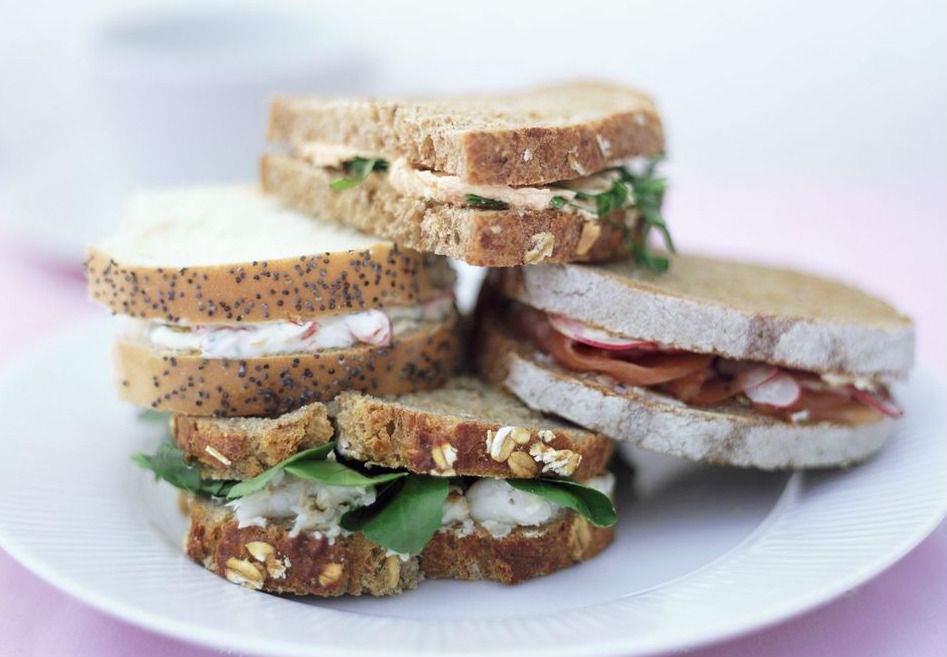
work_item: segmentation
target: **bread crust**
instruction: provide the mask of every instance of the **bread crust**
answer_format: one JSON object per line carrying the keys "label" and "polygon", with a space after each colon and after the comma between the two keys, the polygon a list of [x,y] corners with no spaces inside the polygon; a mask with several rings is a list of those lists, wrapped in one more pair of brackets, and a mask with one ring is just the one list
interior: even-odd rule
{"label": "bread crust", "polygon": [[457,319],[455,315],[444,322],[425,325],[420,329],[396,338],[389,347],[360,346],[316,352],[243,359],[206,358],[198,355],[168,351],[156,351],[143,344],[119,340],[115,348],[116,381],[120,396],[135,404],[161,411],[206,416],[275,416],[315,401],[328,401],[344,390],[358,390],[375,394],[396,394],[437,387],[453,374],[459,365],[460,343],[457,333]]}
{"label": "bread crust", "polygon": [[265,155],[261,162],[262,183],[265,191],[275,195],[295,209],[309,214],[334,219],[369,233],[394,240],[409,248],[452,257],[477,266],[505,267],[541,262],[552,263],[608,260],[627,254],[627,248],[623,240],[627,223],[634,223],[636,216],[633,210],[617,210],[602,219],[589,219],[575,213],[552,209],[542,210],[514,209],[485,211],[404,196],[388,183],[386,173],[371,174],[357,187],[342,191],[334,190],[328,185],[341,174],[331,169],[315,166],[300,158],[284,155]]}
{"label": "bread crust", "polygon": [[518,527],[502,538],[495,538],[481,528],[465,535],[448,529],[437,532],[420,555],[403,559],[372,543],[360,534],[336,537],[333,541],[306,532],[290,538],[287,525],[271,522],[265,527],[240,527],[227,508],[202,499],[192,498],[188,501],[190,522],[184,548],[189,557],[232,582],[268,592],[323,596],[371,594],[377,596],[394,594],[416,587],[424,577],[435,579],[488,580],[514,585],[531,578],[552,573],[597,555],[611,543],[614,537],[613,529],[594,526],[576,513],[569,511],[559,518],[538,527]]}
{"label": "bread crust", "polygon": [[474,184],[535,185],[571,179],[594,172],[636,156],[658,154],[665,150],[662,124],[653,100],[639,91],[624,86],[592,81],[578,81],[528,90],[517,94],[401,101],[392,100],[280,97],[271,104],[268,131],[268,140],[293,144],[317,141],[342,144],[365,151],[365,156],[404,157],[413,164],[456,175]]}
{"label": "bread crust", "polygon": [[[348,458],[392,468],[440,475],[509,478],[530,478],[560,474],[579,480],[586,480],[603,473],[613,452],[613,442],[603,436],[575,428],[539,414],[518,413],[512,424],[493,420],[501,411],[479,417],[466,416],[462,406],[465,393],[469,404],[474,404],[478,396],[487,397],[481,401],[497,406],[511,403],[521,407],[520,402],[484,384],[477,390],[471,380],[463,378],[446,383],[446,388],[402,397],[379,398],[354,392],[343,392],[332,405],[332,413],[337,429],[337,451]],[[530,455],[530,450],[555,450],[562,459],[578,454],[578,465],[563,472],[543,472],[543,466]],[[495,435],[504,426],[525,430],[507,438],[510,449],[491,457],[489,434]],[[424,407],[428,398],[437,401],[452,390],[462,397],[451,410]]]}
{"label": "bread crust", "polygon": [[623,389],[610,385],[597,375],[570,371],[555,364],[493,322],[486,321],[477,335],[477,364],[481,373],[496,384],[510,391],[531,408],[560,415],[589,429],[652,451],[697,461],[769,470],[793,468],[814,468],[847,466],[867,459],[881,448],[892,428],[891,419],[855,426],[825,422],[811,423],[793,423],[750,412],[736,413],[730,408],[687,406],[633,387]]}
{"label": "bread crust", "polygon": [[801,272],[696,255],[677,255],[666,274],[655,275],[626,260],[595,266],[539,266],[492,272],[490,281],[503,295],[548,312],[560,314],[633,338],[656,341],[691,351],[713,353],[735,359],[751,360],[818,372],[828,372],[855,377],[904,378],[913,364],[915,333],[913,322],[884,301],[842,283]]}
{"label": "bread crust", "polygon": [[392,305],[417,305],[438,296],[453,284],[454,276],[445,259],[386,244],[380,244],[372,249],[319,254],[273,260],[212,266],[180,267],[143,267],[118,263],[106,253],[94,247],[87,250],[86,273],[90,297],[115,313],[138,318],[201,324],[228,324],[279,320],[302,321],[318,316],[353,312]]}
{"label": "bread crust", "polygon": [[172,436],[187,460],[198,464],[204,479],[241,480],[249,479],[303,450],[324,445],[332,439],[334,429],[328,418],[326,406],[317,401],[275,418],[214,418],[189,415],[173,415],[171,421]]}

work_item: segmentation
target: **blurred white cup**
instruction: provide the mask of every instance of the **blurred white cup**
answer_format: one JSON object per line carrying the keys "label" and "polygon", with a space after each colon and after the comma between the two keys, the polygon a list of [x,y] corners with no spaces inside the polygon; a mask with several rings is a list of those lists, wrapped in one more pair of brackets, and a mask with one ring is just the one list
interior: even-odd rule
{"label": "blurred white cup", "polygon": [[231,3],[198,6],[188,5],[123,15],[106,23],[98,35],[95,53],[96,68],[120,150],[130,168],[130,179],[137,185],[153,186],[257,178],[259,156],[264,150],[264,135],[269,97],[285,92],[344,93],[364,91],[372,64],[355,44],[343,39],[328,17],[305,11],[267,5]]}

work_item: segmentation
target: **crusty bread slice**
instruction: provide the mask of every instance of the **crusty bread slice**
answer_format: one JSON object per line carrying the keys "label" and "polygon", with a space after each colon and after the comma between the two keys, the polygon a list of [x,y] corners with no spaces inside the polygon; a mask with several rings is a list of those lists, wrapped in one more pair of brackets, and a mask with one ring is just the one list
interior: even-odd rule
{"label": "crusty bread slice", "polygon": [[420,555],[403,559],[372,543],[359,533],[333,539],[304,532],[290,538],[288,526],[277,522],[241,528],[225,506],[199,498],[190,498],[190,522],[184,549],[191,558],[234,583],[269,592],[324,596],[372,594],[377,596],[394,594],[416,587],[424,577],[439,579],[488,580],[511,584],[554,572],[597,555],[613,541],[613,529],[594,526],[572,510],[541,526],[515,528],[505,537],[495,538],[482,529],[461,533],[447,528],[436,533]]}
{"label": "crusty bread slice", "polygon": [[209,324],[281,320],[298,321],[318,315],[334,314],[392,305],[412,305],[431,299],[450,287],[455,277],[444,259],[403,249],[381,238],[371,237],[336,223],[316,220],[287,209],[251,186],[218,186],[143,193],[134,198],[116,236],[100,246],[88,248],[87,277],[91,297],[116,313],[141,318]]}
{"label": "crusty bread slice", "polygon": [[[345,457],[386,467],[443,475],[531,478],[550,473],[585,480],[598,475],[604,470],[613,450],[611,440],[531,410],[510,395],[478,379],[464,375],[453,379],[438,389],[396,396],[376,397],[355,392],[343,392],[330,407],[336,427],[337,451]],[[547,460],[561,463],[554,471],[542,461],[544,456]]]}
{"label": "crusty bread slice", "polygon": [[624,225],[634,222],[633,211],[616,210],[602,220],[587,219],[575,213],[549,209],[540,211],[527,209],[483,210],[407,197],[392,187],[384,173],[370,174],[358,187],[342,191],[333,190],[329,184],[340,175],[338,171],[316,166],[302,159],[285,155],[268,155],[263,158],[261,168],[263,188],[296,209],[313,215],[337,220],[369,233],[384,236],[412,249],[452,257],[474,265],[504,267],[542,262],[598,261],[622,255],[627,251],[623,241]]}
{"label": "crusty bread slice", "polygon": [[540,411],[557,414],[591,430],[660,453],[706,462],[764,469],[805,468],[844,466],[864,460],[880,449],[891,429],[891,419],[856,426],[821,422],[789,422],[741,409],[734,404],[718,407],[689,407],[674,399],[635,387],[620,387],[595,374],[573,372],[556,365],[550,359],[516,338],[488,315],[481,325],[478,336],[478,368],[488,379],[510,391],[530,407]]}
{"label": "crusty bread slice", "polygon": [[351,348],[244,359],[209,358],[187,352],[157,351],[142,343],[120,340],[115,349],[116,380],[120,396],[133,403],[160,411],[207,416],[274,416],[315,401],[328,401],[344,390],[356,390],[378,394],[397,394],[439,386],[457,370],[460,356],[460,343],[457,331],[457,316],[453,315],[444,322],[426,322],[417,329],[398,337],[387,347],[360,345]]}
{"label": "crusty bread slice", "polygon": [[278,97],[271,105],[268,139],[297,145],[312,141],[342,144],[364,151],[365,157],[403,158],[425,168],[459,175],[468,182],[480,184],[527,185],[543,184],[580,177],[635,156],[664,152],[664,138],[660,119],[653,101],[641,92],[624,86],[598,82],[582,81],[542,87],[512,94],[406,100],[377,100],[361,98]]}
{"label": "crusty bread slice", "polygon": [[628,259],[600,265],[540,266],[493,272],[493,283],[505,295],[542,310],[563,315],[629,337],[660,342],[691,351],[714,353],[732,358],[759,361],[811,371],[884,378],[905,376],[912,366],[915,336],[913,322],[884,302],[853,287],[797,271],[695,255],[673,256],[669,272],[658,275],[636,265]]}
{"label": "crusty bread slice", "polygon": [[275,418],[249,417],[215,418],[190,415],[173,415],[171,422],[172,435],[179,448],[183,450],[186,458],[199,464],[204,479],[242,480],[249,479],[285,460],[300,451],[325,444],[332,439],[334,429],[328,418],[326,406],[319,402],[314,402]]}

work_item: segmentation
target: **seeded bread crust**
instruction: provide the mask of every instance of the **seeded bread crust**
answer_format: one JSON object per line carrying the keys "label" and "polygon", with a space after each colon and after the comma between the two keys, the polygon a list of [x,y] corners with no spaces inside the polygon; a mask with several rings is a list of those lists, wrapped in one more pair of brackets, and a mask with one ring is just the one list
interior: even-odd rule
{"label": "seeded bread crust", "polygon": [[417,305],[438,296],[453,285],[454,275],[445,259],[381,243],[372,249],[319,254],[276,260],[215,266],[179,267],[143,267],[118,263],[102,250],[88,248],[86,272],[90,297],[117,314],[170,322],[185,321],[198,324],[214,324],[279,320],[302,321],[318,316],[352,312],[391,305]]}
{"label": "seeded bread crust", "polygon": [[695,255],[676,255],[668,272],[659,276],[636,265],[628,259],[602,265],[541,266],[493,272],[491,281],[504,295],[545,311],[560,314],[633,338],[652,340],[693,351],[714,353],[738,359],[754,360],[812,371],[887,378],[905,378],[913,363],[915,332],[913,322],[885,302],[846,284],[796,271]]}
{"label": "seeded bread crust", "polygon": [[481,528],[465,535],[450,528],[437,532],[420,555],[405,560],[372,543],[359,534],[336,537],[331,545],[327,537],[315,538],[311,532],[290,537],[287,525],[271,521],[266,527],[240,527],[226,507],[193,496],[188,502],[190,521],[184,548],[189,557],[232,582],[263,591],[328,597],[349,594],[391,595],[416,587],[424,577],[436,579],[488,580],[509,584],[552,573],[595,556],[611,543],[614,537],[613,529],[596,527],[574,512],[568,511],[561,517],[538,527],[519,527],[503,538],[495,538]]}
{"label": "seeded bread crust", "polygon": [[[584,481],[603,471],[613,451],[612,441],[528,409],[512,396],[472,377],[457,377],[436,390],[382,398],[351,392],[343,392],[330,407],[337,430],[337,452],[349,458],[386,467],[446,476],[465,476],[515,478],[563,475]],[[548,454],[549,459],[567,461],[554,470],[542,463],[542,454]],[[502,426],[514,429],[497,435]],[[492,439],[500,442],[491,454]],[[568,462],[574,453],[579,459]]]}
{"label": "seeded bread crust", "polygon": [[261,161],[262,188],[297,210],[322,218],[336,220],[368,233],[392,239],[410,248],[452,257],[473,265],[503,267],[525,264],[608,260],[628,253],[623,238],[627,225],[634,226],[638,217],[634,211],[615,211],[601,219],[590,219],[576,213],[550,209],[540,211],[524,209],[480,210],[404,196],[387,182],[387,173],[372,173],[357,187],[347,190],[332,190],[329,183],[343,175],[341,170],[315,166],[300,158],[284,155],[266,155]]}
{"label": "seeded bread crust", "polygon": [[612,386],[603,377],[567,370],[512,335],[488,316],[480,327],[477,338],[477,365],[484,377],[514,394],[528,406],[539,411],[555,413],[589,429],[652,451],[697,461],[767,470],[847,466],[865,460],[881,449],[892,428],[892,421],[886,418],[874,423],[855,426],[824,422],[812,423],[792,423],[728,406],[724,407],[688,407],[673,399],[651,394],[641,388]]}
{"label": "seeded bread crust", "polygon": [[355,98],[281,97],[271,103],[268,140],[296,144],[315,141],[342,144],[364,151],[366,157],[379,156],[392,159],[402,157],[425,168],[451,173],[476,184],[534,185],[576,178],[639,155],[652,155],[664,152],[664,137],[660,118],[652,100],[641,92],[625,86],[591,81],[579,81],[537,88],[514,94],[408,100],[379,100]]}
{"label": "seeded bread crust", "polygon": [[212,418],[189,415],[173,415],[171,422],[172,434],[179,448],[183,450],[187,460],[198,463],[203,479],[241,480],[249,479],[303,450],[324,445],[332,439],[334,429],[328,418],[326,406],[317,401],[275,418],[238,417],[232,418]]}
{"label": "seeded bread crust", "polygon": [[356,390],[377,394],[396,394],[438,387],[457,370],[460,357],[460,343],[457,332],[458,319],[455,315],[444,322],[426,324],[417,330],[399,337],[388,347],[359,346],[316,352],[243,359],[208,358],[184,352],[156,351],[143,344],[120,340],[115,345],[116,382],[120,396],[135,404],[161,411],[219,417],[242,416],[276,416],[315,401],[328,401],[344,390]]}

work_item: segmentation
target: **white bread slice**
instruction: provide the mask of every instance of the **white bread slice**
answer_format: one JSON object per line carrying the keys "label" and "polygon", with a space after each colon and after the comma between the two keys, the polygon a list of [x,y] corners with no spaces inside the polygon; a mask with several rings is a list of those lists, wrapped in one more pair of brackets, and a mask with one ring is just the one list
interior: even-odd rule
{"label": "white bread slice", "polygon": [[[527,478],[554,475],[586,480],[603,473],[613,451],[612,440],[529,409],[514,397],[483,381],[469,376],[458,376],[437,389],[402,395],[379,397],[352,392],[344,392],[329,406],[336,428],[336,451],[345,457],[390,468],[449,476],[508,477]],[[549,461],[556,461],[558,465],[544,465],[543,456]]]}
{"label": "white bread slice", "polygon": [[405,196],[388,182],[387,173],[372,173],[357,188],[341,191],[331,190],[330,183],[340,175],[339,171],[316,166],[300,158],[283,155],[268,155],[263,158],[261,168],[264,189],[300,211],[337,220],[369,233],[385,236],[412,249],[452,257],[473,265],[503,267],[541,262],[601,261],[623,255],[628,251],[623,241],[624,226],[634,224],[637,218],[634,210],[616,210],[603,219],[588,219],[574,213],[552,209],[538,210],[515,208],[488,211]]}
{"label": "white bread slice", "polygon": [[218,417],[247,416],[275,416],[315,401],[329,401],[344,390],[355,390],[378,394],[397,394],[438,387],[455,372],[459,364],[461,348],[457,327],[458,319],[455,313],[442,322],[421,322],[418,328],[395,338],[389,347],[361,345],[348,348],[240,359],[208,358],[197,353],[156,350],[143,343],[119,339],[115,348],[116,383],[120,396],[133,403],[160,411]]}
{"label": "white bread slice", "polygon": [[572,318],[628,337],[660,342],[687,350],[776,364],[799,369],[857,377],[904,378],[912,366],[915,337],[914,324],[890,305],[851,286],[796,271],[696,255],[673,255],[669,272],[659,275],[637,266],[629,259],[598,265],[545,265],[492,272],[492,280],[502,294],[536,308]]}
{"label": "white bread slice", "polygon": [[87,274],[90,296],[116,313],[142,318],[209,324],[277,320],[297,321],[318,315],[350,312],[389,305],[413,305],[434,297],[450,287],[454,279],[445,259],[403,249],[384,239],[371,237],[336,223],[317,220],[282,207],[276,199],[265,196],[252,185],[187,188],[141,193],[132,200],[127,215],[113,238],[88,250]]}
{"label": "white bread slice", "polygon": [[356,98],[284,97],[272,102],[267,139],[296,145],[312,142],[340,143],[364,152],[365,157],[404,158],[421,167],[453,174],[475,184],[536,185],[581,177],[636,156],[658,154],[664,151],[664,138],[660,118],[651,99],[633,88],[600,82],[577,81],[506,94],[399,100]]}
{"label": "white bread slice", "polygon": [[698,461],[763,469],[834,467],[854,464],[869,457],[881,448],[891,429],[892,421],[886,418],[875,423],[855,426],[824,422],[812,423],[793,423],[750,412],[734,404],[718,407],[689,407],[674,399],[635,387],[620,387],[597,375],[571,371],[557,365],[548,357],[512,336],[493,315],[486,312],[478,334],[477,356],[479,369],[488,379],[510,391],[531,408],[559,415],[588,429],[656,452]]}
{"label": "white bread slice", "polygon": [[457,532],[448,527],[436,533],[421,554],[404,559],[369,541],[359,533],[334,538],[305,533],[291,538],[287,524],[271,522],[265,527],[252,526],[241,528],[226,506],[192,496],[188,501],[190,522],[184,548],[189,557],[232,582],[263,591],[328,597],[349,594],[392,595],[417,586],[425,577],[434,579],[488,580],[513,585],[530,578],[552,573],[595,556],[613,542],[614,528],[597,527],[575,512],[569,510],[557,518],[537,527],[516,527],[505,537],[495,538],[481,527],[469,532]]}

